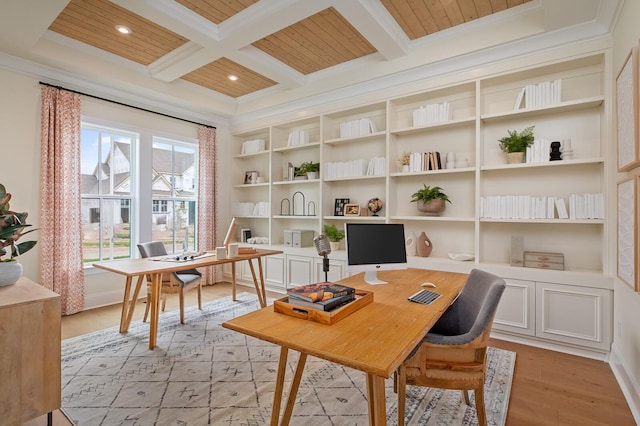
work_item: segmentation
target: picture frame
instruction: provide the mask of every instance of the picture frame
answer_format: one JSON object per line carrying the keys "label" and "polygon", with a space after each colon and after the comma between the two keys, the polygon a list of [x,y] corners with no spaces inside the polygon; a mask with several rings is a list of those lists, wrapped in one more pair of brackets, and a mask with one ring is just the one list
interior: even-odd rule
{"label": "picture frame", "polygon": [[244,180],[243,184],[253,184],[253,176],[258,172],[254,171],[245,171]]}
{"label": "picture frame", "polygon": [[639,176],[633,176],[623,179],[617,183],[617,210],[618,214],[617,243],[617,276],[625,283],[631,287],[636,291],[640,291],[640,282],[637,269],[638,261],[638,186]]}
{"label": "picture frame", "polygon": [[619,172],[627,171],[639,165],[640,165],[639,128],[638,122],[639,106],[639,78],[638,47],[633,47],[629,53],[616,78],[616,119],[617,141],[617,167]]}
{"label": "picture frame", "polygon": [[334,216],[344,216],[344,205],[349,204],[350,200],[349,198],[336,198],[334,202]]}
{"label": "picture frame", "polygon": [[344,216],[360,216],[360,205],[356,204],[345,204],[344,209]]}

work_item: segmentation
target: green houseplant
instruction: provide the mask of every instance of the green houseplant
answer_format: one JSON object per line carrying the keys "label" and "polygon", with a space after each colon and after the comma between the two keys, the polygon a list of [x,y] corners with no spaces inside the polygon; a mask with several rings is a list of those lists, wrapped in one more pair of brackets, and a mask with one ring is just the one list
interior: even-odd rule
{"label": "green houseplant", "polygon": [[10,209],[11,194],[7,192],[4,185],[0,183],[0,285],[7,285],[14,284],[22,274],[22,265],[18,263],[16,258],[20,255],[25,253],[31,249],[36,245],[36,241],[26,241],[19,243],[17,242],[22,236],[34,231],[35,229],[29,230],[25,232],[26,228],[33,226],[26,223],[28,213],[24,212],[15,212]]}
{"label": "green houseplant", "polygon": [[[315,174],[319,172],[320,168],[320,163],[315,163],[312,161],[308,162],[303,162],[296,170],[296,176],[306,176],[310,179],[315,179]],[[313,175],[309,176],[310,172]]]}
{"label": "green houseplant", "polygon": [[423,187],[412,194],[411,202],[416,202],[418,210],[430,216],[439,216],[444,211],[446,206],[445,202],[451,202],[448,196],[444,193],[442,188],[438,186],[433,186],[433,187],[423,184]]}
{"label": "green houseplant", "polygon": [[[507,154],[508,162],[511,163],[515,163],[522,162],[526,148],[532,145],[534,141],[534,137],[533,130],[535,126],[530,126],[519,132],[516,130],[507,130],[508,135],[498,140],[500,149]],[[515,155],[510,154],[519,153]]]}
{"label": "green houseplant", "polygon": [[333,250],[334,248],[336,251],[339,247],[341,242],[345,237],[345,233],[344,230],[340,229],[334,224],[324,224],[324,235],[326,235],[329,240]]}

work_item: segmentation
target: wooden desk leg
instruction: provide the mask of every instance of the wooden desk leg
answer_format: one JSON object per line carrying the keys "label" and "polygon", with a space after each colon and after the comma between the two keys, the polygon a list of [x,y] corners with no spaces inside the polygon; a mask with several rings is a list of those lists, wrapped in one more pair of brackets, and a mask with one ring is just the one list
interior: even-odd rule
{"label": "wooden desk leg", "polygon": [[[266,301],[260,288],[260,284],[258,282],[255,271],[252,261],[252,259],[247,259],[249,264],[257,296],[261,307],[265,307],[266,305]],[[264,283],[262,280],[262,285],[264,288]],[[260,267],[260,271],[262,271],[261,265]]]}
{"label": "wooden desk leg", "polygon": [[151,300],[150,326],[149,339],[149,349],[154,349],[156,345],[157,332],[158,328],[159,316],[159,306],[160,298],[162,273],[156,273],[152,275]]}
{"label": "wooden desk leg", "polygon": [[260,284],[262,293],[262,299],[263,303],[262,307],[265,307],[267,302],[266,299],[266,292],[264,278],[264,274],[261,259],[263,258],[259,257],[257,259],[258,263],[259,271]]}
{"label": "wooden desk leg", "polygon": [[127,315],[129,304],[129,300],[132,278],[132,277],[127,275],[126,279],[124,291],[124,295],[123,299],[121,316],[119,332],[124,334],[128,329],[126,322],[127,322]]}
{"label": "wooden desk leg", "polygon": [[[143,276],[139,276],[132,297],[128,302],[129,306],[125,324],[124,325],[124,330],[122,330],[122,323],[120,333],[127,332],[130,325],[135,307],[143,281],[145,277],[143,274]],[[123,307],[123,313],[124,311],[124,305]]]}
{"label": "wooden desk leg", "polygon": [[234,260],[232,263],[231,261],[232,273],[231,275],[232,279],[232,301],[236,301],[236,263]]}
{"label": "wooden desk leg", "polygon": [[386,426],[386,406],[385,383],[384,378],[371,374],[367,374],[366,378],[368,398],[369,416],[369,424],[372,426]]}
{"label": "wooden desk leg", "polygon": [[273,405],[270,426],[277,426],[279,418],[281,402],[282,398],[285,375],[287,367],[288,348],[283,346],[282,345],[280,352],[275,391],[274,390]]}
{"label": "wooden desk leg", "polygon": [[292,415],[292,411],[294,407],[297,394],[301,380],[302,375],[306,361],[307,353],[300,353],[300,355],[294,376],[291,386],[281,425],[285,426],[289,425],[290,420]]}

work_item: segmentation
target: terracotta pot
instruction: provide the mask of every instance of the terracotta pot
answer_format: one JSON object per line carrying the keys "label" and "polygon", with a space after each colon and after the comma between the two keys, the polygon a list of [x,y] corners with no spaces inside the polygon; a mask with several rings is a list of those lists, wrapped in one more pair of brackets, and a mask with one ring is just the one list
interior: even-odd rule
{"label": "terracotta pot", "polygon": [[10,261],[8,262],[0,262],[0,286],[3,286],[15,284],[22,275],[23,269],[22,265],[17,261]]}
{"label": "terracotta pot", "polygon": [[332,251],[334,251],[339,250],[341,245],[341,241],[330,241],[330,246]]}
{"label": "terracotta pot", "polygon": [[434,199],[427,202],[419,201],[416,203],[419,211],[424,213],[428,216],[438,216],[445,210],[446,206],[445,201],[441,199]]}
{"label": "terracotta pot", "polygon": [[524,159],[525,152],[510,152],[512,153],[507,153],[507,162],[510,164],[515,164],[522,163]]}
{"label": "terracotta pot", "polygon": [[418,238],[416,247],[418,256],[424,257],[428,257],[431,253],[433,248],[432,244],[425,232],[422,232]]}

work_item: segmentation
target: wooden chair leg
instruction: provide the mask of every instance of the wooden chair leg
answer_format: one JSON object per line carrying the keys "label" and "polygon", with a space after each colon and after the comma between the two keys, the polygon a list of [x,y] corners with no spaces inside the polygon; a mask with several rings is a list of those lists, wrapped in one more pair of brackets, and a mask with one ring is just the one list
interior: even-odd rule
{"label": "wooden chair leg", "polygon": [[184,292],[182,289],[179,293],[180,314],[180,323],[183,324],[184,324]]}
{"label": "wooden chair leg", "polygon": [[397,370],[397,383],[398,405],[398,426],[404,426],[406,403],[406,369],[403,365]]}
{"label": "wooden chair leg", "polygon": [[164,313],[166,306],[166,302],[167,298],[166,295],[161,295],[162,301],[162,308],[161,308]]}
{"label": "wooden chair leg", "polygon": [[149,289],[148,289],[147,293],[147,297],[146,299],[144,316],[142,321],[145,322],[147,321],[148,316],[150,308],[151,301],[151,297]]}
{"label": "wooden chair leg", "polygon": [[485,407],[484,397],[483,386],[478,389],[474,389],[475,402],[478,420],[478,426],[487,426],[487,421]]}
{"label": "wooden chair leg", "polygon": [[202,310],[202,299],[201,284],[198,284],[197,292],[198,298],[198,309],[201,310]]}
{"label": "wooden chair leg", "polygon": [[468,390],[461,390],[462,395],[466,405],[470,406],[470,402]]}

